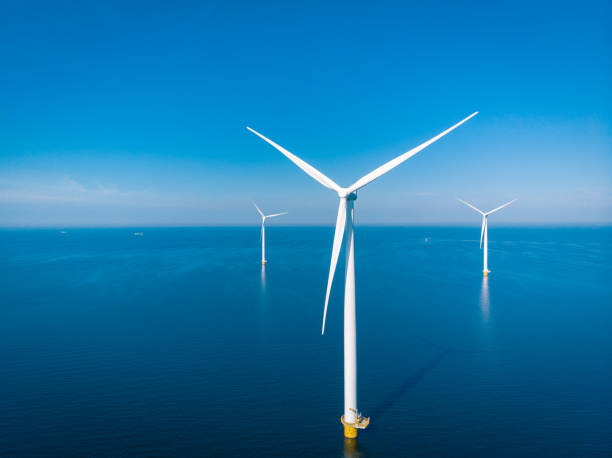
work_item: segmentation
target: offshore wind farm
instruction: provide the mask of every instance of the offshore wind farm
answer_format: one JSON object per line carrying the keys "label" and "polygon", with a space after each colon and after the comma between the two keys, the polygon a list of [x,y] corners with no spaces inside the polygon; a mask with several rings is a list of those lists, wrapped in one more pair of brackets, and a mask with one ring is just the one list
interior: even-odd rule
{"label": "offshore wind farm", "polygon": [[609,99],[609,1],[476,3],[318,2],[66,2],[5,2],[0,8],[0,94],[0,457],[93,456],[346,457],[600,457],[612,457],[612,165]]}

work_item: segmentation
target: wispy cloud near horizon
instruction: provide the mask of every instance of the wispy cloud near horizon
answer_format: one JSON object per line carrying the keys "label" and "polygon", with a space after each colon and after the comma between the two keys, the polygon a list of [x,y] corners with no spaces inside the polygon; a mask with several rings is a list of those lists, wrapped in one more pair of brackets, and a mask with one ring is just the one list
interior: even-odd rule
{"label": "wispy cloud near horizon", "polygon": [[152,189],[142,189],[124,190],[120,189],[114,184],[96,184],[87,186],[68,175],[63,175],[58,177],[47,179],[33,178],[5,179],[0,179],[0,201],[16,203],[35,203],[44,202],[68,204],[74,203],[91,205],[102,204],[135,205],[146,205],[155,201],[159,194]]}

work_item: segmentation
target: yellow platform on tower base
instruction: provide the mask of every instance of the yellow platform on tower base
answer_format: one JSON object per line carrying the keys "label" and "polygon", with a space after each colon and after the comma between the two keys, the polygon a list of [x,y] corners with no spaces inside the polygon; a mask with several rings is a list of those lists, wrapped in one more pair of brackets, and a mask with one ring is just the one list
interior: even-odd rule
{"label": "yellow platform on tower base", "polygon": [[489,271],[483,271],[483,275],[484,277],[488,277],[488,274],[491,272]]}
{"label": "yellow platform on tower base", "polygon": [[357,429],[364,429],[368,426],[370,422],[370,418],[365,418],[359,415],[354,423],[345,422],[344,415],[341,417],[341,421],[344,426],[344,434],[346,438],[357,438]]}

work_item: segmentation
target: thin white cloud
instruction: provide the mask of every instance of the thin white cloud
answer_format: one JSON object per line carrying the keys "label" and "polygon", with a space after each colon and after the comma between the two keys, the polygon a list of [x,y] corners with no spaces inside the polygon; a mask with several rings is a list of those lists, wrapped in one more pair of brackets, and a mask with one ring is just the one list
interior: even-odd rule
{"label": "thin white cloud", "polygon": [[68,193],[84,193],[88,190],[81,184],[67,175],[62,177],[59,181],[59,190]]}
{"label": "thin white cloud", "polygon": [[153,199],[155,193],[151,190],[122,190],[113,184],[98,184],[94,187],[88,187],[68,175],[66,175],[50,181],[26,179],[12,180],[0,180],[0,201],[21,203],[34,202],[43,202],[97,204],[146,204]]}

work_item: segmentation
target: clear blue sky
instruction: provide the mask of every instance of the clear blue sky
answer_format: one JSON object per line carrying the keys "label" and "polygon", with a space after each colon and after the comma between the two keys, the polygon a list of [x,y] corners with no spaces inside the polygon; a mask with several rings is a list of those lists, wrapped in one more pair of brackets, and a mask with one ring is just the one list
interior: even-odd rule
{"label": "clear blue sky", "polygon": [[453,200],[456,195],[487,209],[518,196],[519,202],[495,215],[500,223],[612,223],[612,189],[609,2],[395,2],[321,2],[298,7],[291,2],[1,2],[0,9],[0,225],[43,225],[258,224],[258,216],[248,200],[255,199],[266,212],[290,211],[274,224],[334,224],[338,198],[244,128],[250,125],[309,162],[342,185],[348,185],[382,163],[428,139],[474,111],[481,111],[474,119],[360,192],[356,207],[356,222],[382,224],[479,223],[477,214]]}

